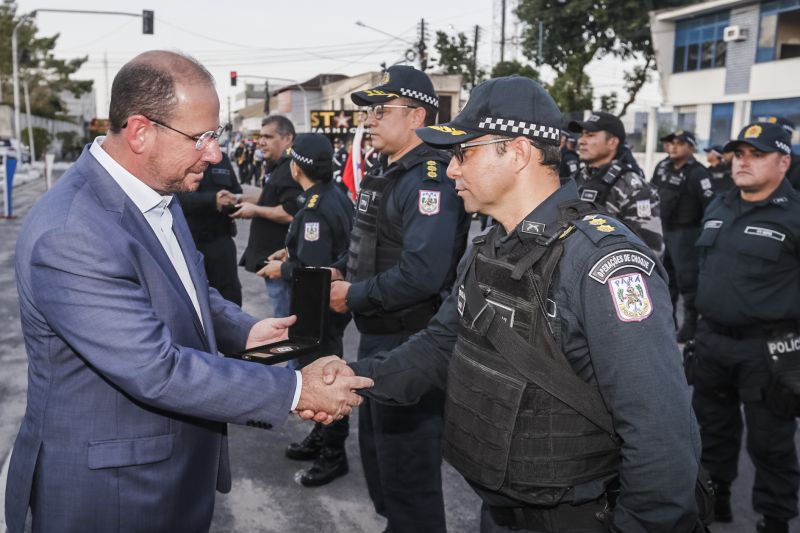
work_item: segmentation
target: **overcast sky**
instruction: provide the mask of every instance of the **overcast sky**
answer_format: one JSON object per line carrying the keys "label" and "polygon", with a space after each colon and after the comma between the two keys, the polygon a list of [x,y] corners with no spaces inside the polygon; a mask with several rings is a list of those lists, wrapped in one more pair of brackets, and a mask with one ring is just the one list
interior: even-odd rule
{"label": "overcast sky", "polygon": [[[72,0],[68,3],[55,0],[18,0],[18,14],[46,8],[111,11],[139,13],[144,9],[155,10],[155,35],[143,35],[141,18],[105,15],[38,13],[37,24],[41,35],[60,34],[55,54],[62,58],[90,56],[77,77],[95,79],[99,116],[106,116],[107,89],[120,66],[139,53],[151,49],[177,49],[195,56],[215,75],[222,103],[234,92],[229,86],[229,71],[237,70],[241,83],[248,81],[247,75],[266,76],[302,81],[321,73],[340,73],[350,75],[379,69],[382,62],[392,64],[401,61],[411,42],[418,40],[418,22],[424,17],[429,28],[429,50],[433,51],[435,32],[441,30],[450,33],[463,32],[472,37],[475,25],[480,26],[479,61],[486,69],[492,61],[492,49],[500,34],[493,26],[494,0],[462,0],[458,2],[407,0],[395,4],[362,0],[323,1],[319,0],[268,1],[152,0]],[[599,94],[619,85],[622,69],[613,62],[604,62],[589,69]],[[381,31],[355,25],[360,21]],[[646,95],[649,100],[657,99],[657,92]],[[513,34],[513,27],[509,24],[507,35]]]}

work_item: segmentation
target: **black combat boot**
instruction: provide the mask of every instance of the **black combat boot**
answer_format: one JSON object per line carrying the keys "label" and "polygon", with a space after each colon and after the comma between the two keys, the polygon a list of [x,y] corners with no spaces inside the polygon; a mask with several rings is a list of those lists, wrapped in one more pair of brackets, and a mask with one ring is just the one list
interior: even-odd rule
{"label": "black combat boot", "polygon": [[731,494],[730,489],[730,484],[722,482],[712,481],[712,485],[714,490],[714,522],[731,522],[733,519],[730,501]]}
{"label": "black combat boot", "polygon": [[308,487],[325,485],[337,478],[346,475],[349,469],[345,450],[343,447],[339,448],[323,447],[318,457],[311,468],[304,472],[300,478],[301,484]]}
{"label": "black combat boot", "polygon": [[322,448],[323,440],[323,425],[317,422],[310,433],[299,443],[292,443],[287,446],[285,453],[286,457],[295,460],[314,460],[319,456]]}
{"label": "black combat boot", "polygon": [[768,516],[764,516],[757,524],[757,531],[760,533],[789,533],[788,522],[784,519],[777,518]]}

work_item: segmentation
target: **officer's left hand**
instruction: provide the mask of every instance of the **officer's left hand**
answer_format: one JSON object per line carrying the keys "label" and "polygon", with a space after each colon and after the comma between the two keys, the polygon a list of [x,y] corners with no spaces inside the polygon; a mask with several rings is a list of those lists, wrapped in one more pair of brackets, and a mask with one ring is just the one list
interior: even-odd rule
{"label": "officer's left hand", "polygon": [[281,268],[282,262],[275,260],[269,260],[265,266],[256,273],[258,276],[269,279],[279,279],[281,276]]}
{"label": "officer's left hand", "polygon": [[244,218],[248,219],[253,218],[257,215],[257,206],[249,202],[243,202],[235,206],[239,209],[230,215],[231,218]]}
{"label": "officer's left hand", "polygon": [[270,318],[259,321],[250,330],[246,344],[246,349],[288,338],[288,328],[296,322],[296,315],[292,315],[288,317],[278,318]]}
{"label": "officer's left hand", "polygon": [[340,313],[345,313],[349,311],[346,301],[347,294],[350,287],[351,283],[344,281],[335,281],[331,283],[330,296],[330,308],[334,311]]}

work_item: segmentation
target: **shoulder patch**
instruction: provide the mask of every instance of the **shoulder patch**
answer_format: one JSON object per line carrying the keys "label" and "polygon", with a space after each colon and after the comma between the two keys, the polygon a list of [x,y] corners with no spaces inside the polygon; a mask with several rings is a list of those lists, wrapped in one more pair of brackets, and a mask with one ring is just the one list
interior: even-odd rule
{"label": "shoulder patch", "polygon": [[304,226],[304,240],[311,242],[318,241],[320,237],[320,226],[319,222],[306,222]]}
{"label": "shoulder patch", "polygon": [[308,202],[306,206],[307,209],[316,209],[319,203],[320,197],[318,194],[313,194],[315,195],[312,195]]}
{"label": "shoulder patch", "polygon": [[608,286],[618,318],[621,322],[637,322],[645,320],[652,312],[653,308],[645,279],[639,272],[615,277],[609,280]]}
{"label": "shoulder patch", "polygon": [[437,215],[440,211],[441,195],[441,191],[427,190],[419,190],[419,197],[418,206],[419,212],[423,215],[430,216]]}
{"label": "shoulder patch", "polygon": [[624,268],[634,268],[642,272],[648,276],[652,275],[655,265],[655,261],[637,250],[631,249],[625,249],[621,250],[617,250],[606,255],[596,262],[591,268],[588,276],[601,284],[605,284],[614,273]]}

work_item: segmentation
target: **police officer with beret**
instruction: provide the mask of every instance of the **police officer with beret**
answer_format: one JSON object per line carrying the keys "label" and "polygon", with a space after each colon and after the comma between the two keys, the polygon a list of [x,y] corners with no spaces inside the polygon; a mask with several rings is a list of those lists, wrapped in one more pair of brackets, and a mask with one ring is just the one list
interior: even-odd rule
{"label": "police officer with beret", "polygon": [[327,378],[350,373],[373,376],[376,386],[364,395],[381,402],[407,405],[433,389],[447,389],[444,457],[462,474],[483,500],[481,531],[683,533],[700,528],[694,496],[700,443],[674,332],[666,275],[654,252],[618,220],[581,201],[574,181],[559,184],[559,110],[550,95],[534,80],[513,76],[489,80],[474,89],[464,110],[451,123],[420,129],[417,134],[429,145],[451,148],[452,156],[448,171],[468,211],[487,213],[499,222],[486,235],[478,236],[460,264],[453,291],[426,329],[395,350],[351,364],[326,366]]}
{"label": "police officer with beret", "polygon": [[693,133],[679,129],[661,138],[667,149],[668,158],[657,165],[651,182],[658,190],[665,247],[664,264],[669,274],[672,302],[675,307],[679,295],[683,297],[684,309],[683,323],[677,335],[678,342],[685,342],[693,338],[696,327],[697,313],[694,303],[697,287],[697,257],[694,244],[699,234],[705,200],[705,191],[711,188],[707,169],[693,157],[697,143]]}
{"label": "police officer with beret", "polygon": [[239,200],[242,190],[228,156],[222,152],[222,160],[216,164],[209,165],[205,171],[197,191],[188,193],[178,193],[178,197],[197,248],[204,255],[204,264],[209,284],[220,292],[224,298],[241,306],[242,302],[241,285],[237,274],[236,246],[233,239],[237,230],[235,222],[228,215],[236,210],[235,206]]}
{"label": "police officer with beret", "polygon": [[[334,151],[328,138],[321,134],[298,134],[289,152],[291,158],[290,169],[292,177],[304,190],[305,204],[295,215],[286,238],[286,248],[271,255],[266,266],[258,275],[269,279],[281,279],[291,284],[293,270],[298,267],[328,267],[347,254],[353,215],[353,204],[333,181]],[[314,465],[300,476],[300,483],[306,486],[322,486],[349,472],[344,444],[349,432],[349,416],[327,426],[317,423],[311,432],[302,442],[290,444],[286,451],[287,458],[299,460],[314,460]],[[323,341],[318,351],[297,361],[297,367],[301,367],[322,356],[343,353],[343,332],[350,319],[350,314],[329,311]]]}
{"label": "police officer with beret", "polygon": [[[427,325],[451,287],[457,263],[465,248],[469,220],[446,172],[447,155],[424,145],[414,130],[435,122],[438,100],[431,81],[423,72],[408,66],[394,65],[387,70],[379,86],[351,94],[354,104],[368,107],[367,121],[373,145],[382,155],[381,163],[362,179],[347,263],[347,281],[334,281],[331,290],[331,307],[338,312],[351,311],[361,336],[358,354],[359,360],[368,359],[380,351],[393,348]],[[359,442],[369,493],[377,512],[388,519],[388,529],[394,533],[445,532],[445,518],[441,485],[441,446],[443,393],[433,390],[413,406],[396,407],[365,401],[359,416]]]}
{"label": "police officer with beret", "polygon": [[732,152],[724,152],[723,146],[719,145],[714,145],[704,150],[707,156],[710,187],[704,187],[704,195],[706,199],[706,203],[710,202],[714,195],[721,194],[726,192],[735,186],[731,174],[731,163],[733,156]]}
{"label": "police officer with beret", "polygon": [[784,178],[791,156],[790,137],[779,125],[758,122],[745,127],[737,138],[723,148],[734,153],[732,175],[737,187],[714,199],[707,208],[698,245],[700,261],[697,307],[701,315],[697,333],[695,356],[687,361],[688,374],[694,385],[694,406],[700,423],[703,446],[702,462],[717,486],[717,520],[731,521],[730,486],[737,474],[737,464],[742,438],[742,403],[747,431],[747,450],[756,468],[752,500],[755,511],[765,516],[758,529],[767,533],[788,533],[788,520],[798,515],[797,493],[800,486],[800,471],[794,442],[798,399],[786,390],[800,390],[800,382],[780,370],[800,356],[800,195]]}
{"label": "police officer with beret", "polygon": [[663,254],[664,248],[658,195],[654,188],[645,181],[642,171],[632,158],[622,158],[622,154],[628,148],[624,145],[626,136],[623,124],[619,118],[612,114],[596,110],[584,121],[572,121],[567,125],[570,131],[579,134],[578,145],[580,159],[583,164],[572,175],[578,186],[581,199],[588,202],[593,202],[607,212],[623,221],[658,255]]}

